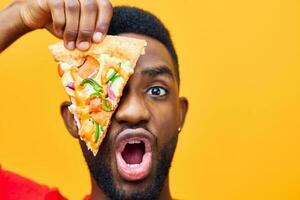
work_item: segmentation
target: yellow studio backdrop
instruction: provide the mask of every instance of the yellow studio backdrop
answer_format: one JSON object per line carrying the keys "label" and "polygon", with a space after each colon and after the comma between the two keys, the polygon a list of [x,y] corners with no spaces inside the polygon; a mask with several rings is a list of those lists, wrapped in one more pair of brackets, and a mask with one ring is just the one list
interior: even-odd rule
{"label": "yellow studio backdrop", "polygon": [[[184,129],[181,134],[170,176],[173,197],[184,199],[223,200],[300,200],[300,0],[232,0],[170,1],[154,0],[148,1],[134,0],[112,1],[113,5],[131,5],[141,7],[154,13],[165,23],[170,30],[179,55],[182,81],[181,93],[190,99],[190,108]],[[56,65],[46,47],[57,40],[42,29],[24,36],[0,55],[0,113],[0,163],[4,169],[11,170],[44,184],[58,187],[65,196],[73,200],[80,199],[90,191],[89,175],[77,141],[70,136],[65,129],[59,113],[59,104],[67,98],[59,81]],[[4,8],[10,1],[1,0],[0,7]]]}

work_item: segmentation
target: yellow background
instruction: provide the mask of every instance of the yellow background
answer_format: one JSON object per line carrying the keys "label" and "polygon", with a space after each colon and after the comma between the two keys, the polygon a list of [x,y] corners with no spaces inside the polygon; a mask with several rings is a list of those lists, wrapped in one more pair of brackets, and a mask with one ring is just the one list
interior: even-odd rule
{"label": "yellow background", "polygon": [[[294,0],[204,0],[165,1],[159,0],[144,1],[138,0],[115,0],[113,5],[128,4],[137,6],[151,11],[161,18],[171,31],[180,59],[182,83],[181,93],[190,99],[190,108],[185,126],[181,134],[171,173],[171,190],[174,197],[185,199],[226,200],[293,200],[300,199],[300,35],[300,0]],[[65,129],[59,114],[59,106],[62,101],[67,99],[57,75],[56,66],[46,47],[57,39],[41,30],[26,35],[0,55],[0,89],[1,93],[0,106],[0,162],[3,168],[15,171],[39,182],[58,187],[63,194],[71,199],[81,199],[90,189],[88,172],[77,142],[69,136]],[[0,4],[2,8],[8,4],[9,0],[1,0]]]}

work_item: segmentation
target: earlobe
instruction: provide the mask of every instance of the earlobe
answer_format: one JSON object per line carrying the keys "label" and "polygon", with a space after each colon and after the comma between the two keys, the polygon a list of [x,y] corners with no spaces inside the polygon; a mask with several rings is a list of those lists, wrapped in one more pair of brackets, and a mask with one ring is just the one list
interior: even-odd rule
{"label": "earlobe", "polygon": [[64,123],[67,129],[72,136],[76,138],[79,138],[78,131],[78,129],[75,121],[74,118],[73,114],[69,111],[68,107],[70,104],[70,102],[66,102],[62,103],[60,108],[62,119],[63,117]]}
{"label": "earlobe", "polygon": [[188,101],[186,97],[180,97],[179,100],[180,111],[179,115],[180,113],[180,118],[178,130],[179,132],[181,131],[184,124],[185,120],[189,105]]}

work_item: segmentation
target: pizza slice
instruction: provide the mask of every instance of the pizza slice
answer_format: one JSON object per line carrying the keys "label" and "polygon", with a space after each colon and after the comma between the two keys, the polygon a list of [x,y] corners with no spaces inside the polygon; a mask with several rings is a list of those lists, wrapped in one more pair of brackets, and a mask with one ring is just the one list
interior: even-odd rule
{"label": "pizza slice", "polygon": [[61,80],[66,92],[70,96],[71,104],[68,109],[74,116],[79,132],[80,139],[86,142],[87,147],[93,152],[95,157],[101,143],[106,134],[112,116],[118,105],[124,88],[130,76],[133,74],[136,63],[140,55],[145,54],[146,41],[137,39],[119,36],[106,36],[103,42],[99,44],[93,44],[89,50],[84,52],[77,50],[70,51],[65,48],[62,42],[49,46],[50,50],[58,64],[58,70]]}

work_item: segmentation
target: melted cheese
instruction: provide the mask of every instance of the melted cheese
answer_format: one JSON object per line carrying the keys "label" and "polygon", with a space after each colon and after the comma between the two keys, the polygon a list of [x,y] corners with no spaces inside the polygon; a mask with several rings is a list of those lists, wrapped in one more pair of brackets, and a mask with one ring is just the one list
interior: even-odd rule
{"label": "melted cheese", "polygon": [[120,91],[122,86],[124,85],[124,81],[122,77],[118,77],[118,79],[117,77],[111,86],[111,89],[114,93],[116,97],[119,97],[121,95],[121,91]]}
{"label": "melted cheese", "polygon": [[[86,102],[95,91],[93,87],[89,83],[82,87],[80,84],[82,80],[78,75],[77,67],[79,63],[71,62],[64,63],[60,63],[62,70],[65,72],[61,79],[63,84],[66,88],[66,92],[71,96],[71,101],[72,103],[69,107],[69,109],[74,116],[75,121],[80,133],[81,133],[80,138],[85,141],[89,149],[91,149],[95,155],[96,151],[94,151],[98,148],[97,143],[94,143],[91,138],[93,130],[91,122],[92,119],[89,112],[89,106]],[[96,82],[102,86],[103,92],[103,98],[107,93],[107,88],[106,81],[112,74],[115,70],[121,77],[116,78],[110,87],[117,99],[121,97],[121,91],[124,87],[125,81],[134,70],[129,61],[126,61],[119,58],[113,57],[107,54],[102,54],[97,59],[100,64],[98,73],[93,78]],[[75,92],[66,87],[70,82],[75,82]],[[114,111],[117,102],[110,100],[113,106]],[[100,131],[99,138],[103,137],[103,131]],[[107,73],[103,76],[105,80],[101,80],[101,76],[103,73]],[[107,130],[107,125],[103,124],[104,125],[103,130]],[[106,67],[110,67],[109,69],[105,69]]]}
{"label": "melted cheese", "polygon": [[76,66],[79,64],[75,61],[69,61],[67,62],[61,62],[59,63],[61,68],[64,72],[70,70],[71,67]]}

